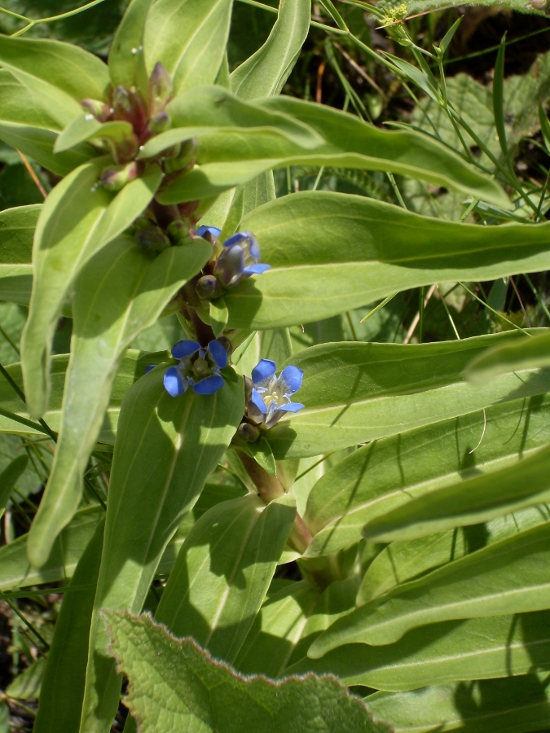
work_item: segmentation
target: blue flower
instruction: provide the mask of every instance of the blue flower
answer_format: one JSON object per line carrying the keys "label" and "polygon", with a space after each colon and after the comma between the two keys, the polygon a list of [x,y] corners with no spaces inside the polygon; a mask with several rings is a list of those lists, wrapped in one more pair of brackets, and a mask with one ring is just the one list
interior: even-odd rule
{"label": "blue flower", "polygon": [[203,225],[196,230],[195,234],[199,237],[203,237],[207,232],[211,233],[214,237],[218,238],[221,232],[220,228]]}
{"label": "blue flower", "polygon": [[[259,244],[254,235],[249,230],[235,234],[224,242],[223,246],[217,243],[218,249],[215,249],[215,255],[219,255],[215,261],[213,269],[213,273],[222,285],[226,287],[232,287],[236,285],[243,279],[255,274],[258,275],[270,269],[270,265],[260,263],[261,256]],[[203,226],[196,229],[196,235],[203,237],[208,233],[217,240],[221,231],[217,227]]]}
{"label": "blue flower", "polygon": [[164,387],[173,398],[183,394],[190,386],[196,394],[210,395],[222,388],[224,383],[220,371],[228,365],[228,355],[226,349],[220,341],[212,340],[205,349],[198,342],[190,340],[182,340],[175,345],[171,351],[173,357],[179,360],[179,364],[168,368],[164,376]]}
{"label": "blue flower", "polygon": [[290,398],[302,387],[303,371],[297,367],[292,365],[285,367],[278,378],[276,374],[276,365],[274,361],[266,359],[262,359],[252,372],[252,385],[249,386],[250,392],[247,408],[247,416],[257,424],[270,428],[286,413],[296,413],[305,406],[300,403],[293,403]]}

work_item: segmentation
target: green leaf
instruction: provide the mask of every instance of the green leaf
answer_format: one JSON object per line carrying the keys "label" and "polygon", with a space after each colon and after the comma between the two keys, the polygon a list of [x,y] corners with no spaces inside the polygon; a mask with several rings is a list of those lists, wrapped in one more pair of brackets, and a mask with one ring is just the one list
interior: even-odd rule
{"label": "green leaf", "polygon": [[46,561],[55,538],[74,515],[82,497],[82,478],[110,401],[112,386],[126,350],[141,331],[155,322],[169,301],[182,285],[197,273],[211,255],[211,247],[205,240],[181,247],[170,247],[153,260],[141,252],[133,237],[121,236],[94,256],[81,271],[76,281],[73,308],[73,330],[70,360],[66,379],[62,417],[54,461],[46,490],[29,534],[28,553],[34,567]]}
{"label": "green leaf", "polygon": [[164,370],[157,368],[136,382],[124,399],[118,428],[109,489],[104,551],[92,626],[93,661],[89,666],[83,725],[108,727],[116,713],[121,683],[115,672],[114,662],[105,655],[107,640],[99,614],[101,608],[128,608],[135,613],[140,611],[165,548],[185,514],[195,503],[209,474],[215,469],[237,428],[244,410],[244,393],[242,380],[229,369],[224,370],[224,387],[213,395],[205,396],[189,391],[177,398],[172,398],[163,387]]}
{"label": "green leaf", "polygon": [[361,532],[365,538],[379,542],[391,542],[395,540],[409,540],[461,526],[479,524],[522,508],[550,501],[550,445],[535,454],[511,466],[487,475],[479,476],[432,491],[368,522]]}
{"label": "green leaf", "polygon": [[28,466],[28,459],[27,455],[20,455],[11,462],[0,474],[0,518],[2,517],[9,502],[14,487],[17,482]]}
{"label": "green leaf", "polygon": [[384,718],[393,726],[395,733],[443,733],[458,729],[471,733],[484,733],[491,730],[509,733],[530,733],[534,730],[546,729],[550,724],[550,693],[545,675],[530,675],[502,680],[463,682],[432,687],[408,693],[377,693],[367,698],[368,710],[377,718]]}
{"label": "green leaf", "polygon": [[84,693],[88,652],[88,643],[92,611],[101,558],[101,552],[103,540],[104,524],[102,520],[96,527],[94,534],[81,557],[75,571],[68,591],[64,596],[59,615],[57,619],[43,679],[39,709],[34,726],[35,733],[50,733],[61,730],[78,730]]}
{"label": "green leaf", "polygon": [[[310,733],[313,719],[319,729],[331,733],[384,733],[390,730],[383,724],[373,722],[361,700],[352,696],[333,678],[292,678],[276,683],[262,677],[243,678],[226,665],[215,661],[191,639],[177,640],[146,616],[135,617],[128,613],[107,611],[105,615],[112,640],[112,652],[117,657],[120,667],[130,678],[130,690],[125,702],[139,722],[142,733],[152,733],[159,730],[171,733],[188,728],[223,733],[248,732],[277,733],[285,729],[297,733]],[[228,710],[240,711],[238,715],[228,714]]]}
{"label": "green leaf", "polygon": [[380,596],[400,584],[419,577],[426,572],[456,560],[470,553],[547,521],[550,511],[547,505],[540,505],[509,514],[484,524],[447,531],[410,541],[394,542],[383,549],[373,560],[362,579],[357,596],[357,606],[362,605]]}
{"label": "green leaf", "polygon": [[466,369],[466,377],[476,384],[484,384],[498,376],[519,370],[550,366],[550,330],[545,330],[530,339],[523,339],[513,344],[501,345],[489,350],[481,356],[476,358]]}
{"label": "green leaf", "polygon": [[194,0],[159,0],[150,7],[145,25],[143,45],[147,72],[151,73],[156,63],[160,61],[173,79],[174,93],[178,94],[191,87],[212,84],[216,78],[224,56],[231,18],[232,0],[203,0],[199,3]]}
{"label": "green leaf", "polygon": [[496,128],[499,142],[503,157],[506,160],[508,156],[508,148],[505,125],[504,81],[504,69],[506,45],[506,34],[504,34],[501,41],[495,64],[493,80],[493,109]]}
{"label": "green leaf", "polygon": [[32,273],[32,242],[37,220],[41,209],[40,205],[30,205],[5,210],[0,213],[0,278]]}
{"label": "green leaf", "polygon": [[496,183],[470,166],[447,148],[428,137],[412,131],[385,131],[370,125],[351,115],[328,107],[289,98],[276,97],[262,100],[261,105],[266,111],[282,113],[312,128],[327,142],[311,151],[302,150],[285,142],[275,146],[271,138],[256,135],[252,141],[245,135],[227,139],[223,133],[213,134],[202,140],[197,158],[199,166],[166,188],[162,195],[162,203],[173,203],[221,193],[225,189],[245,183],[266,170],[293,165],[314,165],[388,171],[405,175],[465,193],[505,208],[510,206],[507,197]]}
{"label": "green leaf", "polygon": [[485,416],[480,412],[464,415],[378,441],[357,451],[326,472],[311,490],[304,519],[315,536],[306,555],[328,554],[358,541],[365,524],[428,493],[484,473],[488,479],[492,472],[514,465],[548,443],[550,438],[550,400],[541,396],[531,398],[527,403],[521,399],[488,408]]}
{"label": "green leaf", "polygon": [[340,645],[350,643],[389,644],[398,640],[412,628],[446,620],[518,613],[546,609],[550,604],[547,574],[549,555],[550,524],[547,522],[485,548],[449,564],[417,580],[404,584],[339,620],[314,642],[308,653],[310,657],[317,658]]}
{"label": "green leaf", "polygon": [[57,139],[53,149],[55,153],[63,152],[81,143],[96,140],[111,140],[115,142],[121,139],[126,139],[133,134],[133,129],[129,122],[120,120],[103,123],[99,122],[90,115],[83,114],[74,118],[61,133]]}
{"label": "green leaf", "polygon": [[[519,338],[515,332],[470,338],[459,341],[411,345],[348,342],[322,345],[307,349],[292,357],[292,363],[304,371],[304,381],[298,397],[306,407],[290,420],[283,419],[266,434],[276,459],[316,455],[384,437],[484,408],[490,405],[542,393],[549,389],[550,370],[528,371],[499,377],[483,387],[472,385],[464,379],[463,370],[470,361],[488,347],[498,343],[512,342]],[[338,430],[332,428],[337,422]]]}
{"label": "green leaf", "polygon": [[116,32],[109,52],[108,65],[111,81],[113,88],[120,86],[128,88],[135,86],[145,92],[144,83],[146,79],[146,75],[143,51],[143,33],[146,17],[152,0],[132,0],[129,5]]}
{"label": "green leaf", "polygon": [[0,548],[0,591],[3,592],[41,584],[63,581],[72,577],[76,566],[85,549],[92,537],[98,523],[104,515],[104,511],[100,506],[96,505],[81,510],[76,513],[72,521],[63,531],[56,541],[48,562],[41,569],[35,569],[30,566],[26,553],[27,534],[22,535],[10,543]]}
{"label": "green leaf", "polygon": [[311,0],[281,0],[278,17],[266,42],[231,74],[231,88],[240,98],[251,99],[275,95],[280,93],[298,58],[302,46],[308,35],[311,17]]}
{"label": "green leaf", "polygon": [[46,661],[46,657],[40,657],[33,662],[21,673],[15,677],[6,689],[6,693],[9,697],[24,700],[38,699],[41,691],[41,687]]}
{"label": "green leaf", "polygon": [[[251,455],[262,468],[268,473],[273,476],[277,475],[276,463],[270,444],[263,434],[257,441],[244,445],[244,451]],[[264,358],[272,358],[267,356]]]}
{"label": "green leaf", "polygon": [[287,496],[267,504],[254,493],[244,497],[218,504],[203,515],[196,523],[187,538],[179,554],[155,614],[156,620],[164,624],[177,636],[192,636],[194,640],[218,658],[233,662],[262,604],[296,516],[293,497]]}
{"label": "green leaf", "polygon": [[222,334],[226,327],[228,319],[228,312],[223,297],[218,299],[215,301],[210,301],[209,306],[209,310],[210,324],[214,333],[214,336],[218,337]]}
{"label": "green leaf", "polygon": [[55,187],[43,206],[36,229],[33,258],[34,272],[34,283],[28,320],[23,335],[21,344],[27,402],[31,415],[40,416],[47,408],[49,395],[48,374],[52,337],[61,308],[79,271],[94,253],[126,229],[147,206],[161,181],[161,169],[153,164],[142,177],[131,182],[115,196],[96,183],[107,158],[100,158],[78,168]]}
{"label": "green leaf", "polygon": [[107,67],[100,59],[75,45],[47,39],[25,39],[0,36],[0,62],[3,68],[10,72],[41,101],[41,105],[63,126],[73,117],[81,112],[80,102],[85,98],[104,99],[109,83]]}
{"label": "green leaf", "polygon": [[425,686],[469,679],[486,679],[516,676],[547,669],[550,664],[550,612],[546,610],[527,614],[479,618],[435,624],[410,631],[397,643],[384,646],[371,646],[364,644],[345,645],[330,652],[319,660],[303,660],[287,671],[293,674],[302,674],[311,670],[316,674],[335,674],[348,685],[362,685],[388,691],[414,690]]}
{"label": "green leaf", "polygon": [[[383,298],[398,291],[439,282],[454,282],[458,280],[489,280],[517,273],[544,270],[550,266],[550,252],[548,244],[549,223],[527,226],[515,223],[483,227],[422,217],[395,206],[364,197],[325,192],[304,192],[278,199],[259,208],[244,219],[242,227],[254,232],[262,248],[262,260],[273,268],[261,276],[248,279],[225,296],[230,315],[229,328],[266,329],[311,322],[329,317]],[[318,283],[323,282],[323,298],[319,298]]]}

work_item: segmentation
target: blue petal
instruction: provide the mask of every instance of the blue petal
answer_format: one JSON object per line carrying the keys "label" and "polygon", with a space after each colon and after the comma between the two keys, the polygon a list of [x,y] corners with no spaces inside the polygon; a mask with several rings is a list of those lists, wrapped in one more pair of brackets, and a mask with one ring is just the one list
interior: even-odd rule
{"label": "blue petal", "polygon": [[274,361],[266,359],[262,359],[252,371],[252,380],[255,386],[261,385],[262,383],[272,378],[276,371],[276,364]]}
{"label": "blue petal", "polygon": [[248,232],[238,232],[233,235],[226,240],[225,240],[223,244],[224,248],[228,248],[238,244],[240,245],[243,241],[248,239]]}
{"label": "blue petal", "polygon": [[297,367],[289,364],[282,372],[280,376],[281,381],[284,387],[284,393],[294,394],[295,392],[299,390],[302,384],[303,375],[303,371]]}
{"label": "blue petal", "polygon": [[176,367],[169,367],[164,376],[164,386],[166,390],[172,397],[176,397],[184,393],[186,389],[186,386],[179,371]]}
{"label": "blue petal", "polygon": [[251,265],[244,268],[243,273],[248,275],[257,274],[261,274],[267,270],[271,269],[271,266],[267,264],[254,264],[256,265]]}
{"label": "blue petal", "polygon": [[278,410],[294,413],[304,408],[304,405],[300,403],[289,403],[279,407]]}
{"label": "blue petal", "polygon": [[256,389],[252,389],[251,401],[256,407],[263,415],[267,414],[268,410],[263,399],[257,391]]}
{"label": "blue petal", "polygon": [[203,237],[209,231],[214,237],[219,237],[221,230],[220,228],[210,226],[202,225],[195,232],[196,236]]}
{"label": "blue petal", "polygon": [[208,350],[212,358],[215,362],[219,368],[226,368],[228,361],[228,355],[226,350],[221,343],[217,340],[211,340],[208,346]]}
{"label": "blue petal", "polygon": [[144,374],[146,374],[153,370],[154,369],[156,365],[147,365],[144,370]]}
{"label": "blue petal", "polygon": [[245,254],[243,248],[237,244],[230,248],[224,249],[217,261],[214,268],[214,275],[226,286],[231,286],[236,284],[241,279],[245,265]]}
{"label": "blue petal", "polygon": [[222,377],[218,375],[212,375],[203,379],[197,383],[193,385],[193,389],[195,393],[205,395],[210,395],[214,393],[223,387],[224,383]]}
{"label": "blue petal", "polygon": [[247,231],[246,233],[250,240],[250,246],[249,250],[254,259],[259,261],[261,257],[260,247],[257,239],[251,232]]}
{"label": "blue petal", "polygon": [[201,348],[199,343],[195,341],[189,340],[182,340],[175,344],[171,351],[173,358],[180,359],[193,354]]}

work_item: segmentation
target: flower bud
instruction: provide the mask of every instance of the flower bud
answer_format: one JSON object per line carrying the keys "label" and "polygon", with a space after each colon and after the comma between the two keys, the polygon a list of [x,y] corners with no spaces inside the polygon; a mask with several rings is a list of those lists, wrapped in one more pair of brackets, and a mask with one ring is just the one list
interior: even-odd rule
{"label": "flower bud", "polygon": [[129,182],[137,178],[138,172],[137,166],[135,162],[131,162],[126,165],[111,166],[104,169],[100,178],[100,182],[107,190],[114,191],[119,191]]}
{"label": "flower bud", "polygon": [[217,278],[212,275],[205,275],[200,278],[196,284],[196,291],[199,298],[205,300],[209,300],[221,296],[223,289]]}
{"label": "flower bud", "polygon": [[111,114],[111,110],[109,106],[101,101],[89,98],[82,100],[81,105],[84,111],[91,114],[98,122],[105,122]]}
{"label": "flower bud", "polygon": [[155,256],[170,246],[170,240],[159,227],[153,226],[148,226],[136,232],[135,237],[137,243],[146,254]]}
{"label": "flower bud", "polygon": [[127,89],[119,85],[114,92],[113,103],[114,110],[113,114],[114,120],[123,120],[129,122],[132,126],[135,133],[139,136],[146,126],[146,111],[142,100],[138,93]]}
{"label": "flower bud", "polygon": [[183,221],[180,219],[178,219],[173,221],[168,225],[167,230],[169,236],[173,243],[176,245],[182,244],[185,240],[189,238],[189,234],[190,230],[189,226]]}
{"label": "flower bud", "polygon": [[165,106],[172,97],[172,82],[170,76],[162,63],[157,62],[153,70],[149,80],[148,92],[149,112],[150,116],[153,117],[164,110]]}
{"label": "flower bud", "polygon": [[151,118],[148,124],[149,130],[152,132],[159,133],[163,132],[168,129],[171,125],[171,119],[169,115],[165,112],[161,111]]}
{"label": "flower bud", "polygon": [[237,430],[237,436],[244,442],[255,442],[260,436],[260,432],[258,428],[248,423],[241,423]]}
{"label": "flower bud", "polygon": [[193,164],[197,153],[197,143],[196,138],[191,138],[181,143],[180,153],[175,157],[165,160],[164,166],[166,173],[170,173],[186,169],[188,167]]}

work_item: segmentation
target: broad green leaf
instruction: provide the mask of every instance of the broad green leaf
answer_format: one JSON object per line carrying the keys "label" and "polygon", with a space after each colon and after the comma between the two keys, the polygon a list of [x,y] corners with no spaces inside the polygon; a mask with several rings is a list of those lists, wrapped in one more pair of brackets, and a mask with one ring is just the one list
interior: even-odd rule
{"label": "broad green leaf", "polygon": [[12,680],[6,689],[6,695],[12,698],[24,700],[36,700],[40,695],[46,661],[46,657],[40,657],[32,663]]}
{"label": "broad green leaf", "polygon": [[550,445],[513,465],[487,475],[479,476],[429,492],[368,522],[361,532],[365,538],[378,542],[391,542],[395,540],[409,540],[461,526],[479,524],[522,508],[550,501]]}
{"label": "broad green leaf", "polygon": [[135,383],[124,399],[118,428],[109,489],[104,550],[92,625],[90,660],[87,676],[87,689],[81,731],[107,730],[116,712],[121,681],[116,672],[113,660],[106,656],[107,640],[99,614],[101,608],[128,609],[134,612],[140,611],[165,548],[186,513],[196,501],[209,474],[214,470],[232,438],[244,412],[244,393],[242,380],[230,369],[224,370],[225,383],[222,389],[210,396],[198,395],[191,391],[173,399],[163,388],[164,370],[157,368]]}
{"label": "broad green leaf", "polygon": [[98,58],[75,45],[47,39],[25,39],[0,36],[0,63],[2,67],[13,74],[33,95],[63,127],[73,117],[81,113],[80,102],[85,98],[104,99],[109,83],[109,77],[106,65]]}
{"label": "broad green leaf", "polygon": [[110,401],[112,386],[126,350],[141,331],[155,322],[169,301],[182,285],[197,273],[211,255],[211,246],[204,240],[182,247],[170,247],[154,259],[146,257],[131,236],[121,236],[94,256],[81,271],[76,281],[73,305],[73,329],[70,360],[66,378],[61,426],[54,461],[46,490],[29,534],[28,551],[32,564],[37,566],[46,561],[55,537],[74,515],[82,497],[82,478]]}
{"label": "broad green leaf", "polygon": [[345,645],[330,652],[319,660],[303,660],[289,669],[288,673],[297,674],[311,671],[317,674],[335,674],[348,685],[362,685],[388,691],[401,691],[412,690],[431,685],[470,679],[489,679],[522,675],[540,670],[548,670],[550,666],[550,611],[544,611],[508,616],[497,616],[439,623],[410,631],[397,643],[384,646],[370,646],[366,644]]}
{"label": "broad green leaf", "polygon": [[34,725],[34,733],[56,733],[60,731],[77,731],[79,726],[86,674],[91,617],[101,558],[103,539],[104,523],[102,520],[96,527],[94,534],[79,561],[68,589],[64,596],[47,659],[38,713]]}
{"label": "broad green leaf", "polygon": [[315,536],[306,555],[328,554],[358,541],[365,524],[425,494],[476,476],[514,465],[548,443],[550,438],[550,400],[538,395],[527,400],[521,399],[488,408],[485,414],[477,412],[450,419],[384,439],[356,451],[325,473],[311,490],[304,519]]}
{"label": "broad green leaf", "polygon": [[256,135],[251,142],[244,133],[239,140],[226,138],[223,133],[209,135],[201,141],[197,158],[199,166],[166,188],[162,195],[162,203],[173,203],[221,193],[225,189],[247,182],[261,173],[270,169],[295,165],[314,165],[388,171],[405,175],[458,191],[506,208],[510,206],[507,197],[496,183],[470,166],[447,148],[427,136],[411,131],[393,131],[381,130],[351,115],[328,107],[289,98],[266,98],[257,104],[272,112],[280,112],[313,128],[327,142],[311,151],[303,150],[282,142],[275,146],[270,138]]}
{"label": "broad green leaf", "polygon": [[[484,227],[423,217],[392,205],[369,198],[329,192],[304,192],[278,199],[259,208],[246,217],[242,226],[256,234],[262,248],[262,259],[273,268],[261,276],[248,279],[225,296],[230,314],[230,328],[265,329],[310,322],[329,317],[383,298],[399,291],[432,283],[462,280],[490,280],[516,273],[544,270],[550,266],[549,223],[527,226],[515,223]],[[319,298],[318,283],[323,282],[323,298]]]}
{"label": "broad green leaf", "polygon": [[[122,398],[138,377],[142,376],[146,363],[139,361],[140,352],[136,350],[129,350],[124,357],[121,367],[115,378],[111,401],[100,430],[98,437],[99,442],[110,444],[114,443],[114,437]],[[30,421],[26,408],[7,381],[0,377],[0,433],[9,433],[23,435],[45,434],[43,428],[37,423]],[[51,376],[52,390],[50,407],[43,417],[52,430],[58,432],[61,420],[63,395],[69,356],[62,354],[53,356]],[[19,386],[23,388],[21,365],[17,363],[9,366],[7,370]],[[29,424],[15,422],[18,416]],[[16,417],[11,419],[4,413],[10,413]]]}
{"label": "broad green leaf", "polygon": [[394,542],[383,549],[373,560],[363,577],[357,596],[357,605],[362,605],[382,595],[396,586],[420,576],[429,571],[446,564],[475,551],[547,521],[550,516],[550,511],[547,504],[518,511],[484,524],[447,531],[410,541]]}
{"label": "broad green leaf", "polygon": [[[309,618],[314,611],[322,592],[305,580],[297,582],[292,582],[280,590],[268,596],[256,618],[235,661],[236,669],[245,674],[262,673],[272,678],[281,677],[292,659],[296,656],[296,649],[304,643],[303,632]],[[298,659],[307,651],[308,643],[306,638],[306,648],[298,652]]]}
{"label": "broad green leaf", "polygon": [[266,42],[231,74],[231,88],[240,98],[251,99],[275,95],[280,93],[297,60],[302,46],[308,35],[311,17],[311,0],[281,0],[278,17]]}
{"label": "broad green leaf", "polygon": [[129,88],[135,86],[146,91],[143,87],[145,73],[145,68],[143,52],[143,37],[144,23],[152,0],[132,0],[129,5],[116,32],[109,52],[108,65],[111,81],[113,88],[120,86]]}
{"label": "broad green leaf", "polygon": [[382,718],[389,721],[396,733],[443,733],[459,729],[468,733],[486,733],[493,730],[502,733],[530,733],[534,730],[546,730],[550,724],[550,694],[546,673],[501,680],[467,681],[432,687],[406,693],[392,693],[382,692],[368,697],[365,702],[376,720]]}
{"label": "broad green leaf", "polygon": [[490,350],[485,354],[475,359],[466,369],[466,377],[476,384],[483,384],[500,375],[527,368],[545,367],[550,365],[550,331],[546,329],[531,339],[524,339],[514,344],[502,345]]}
{"label": "broad green leaf", "polygon": [[526,612],[549,608],[550,596],[547,568],[549,556],[550,522],[538,526],[496,543],[434,571],[415,581],[403,584],[381,597],[361,607],[336,623],[314,642],[308,653],[310,657],[317,658],[340,645],[350,643],[389,644],[398,640],[412,628],[446,620]]}
{"label": "broad green leaf", "polygon": [[14,459],[0,474],[0,518],[2,517],[9,502],[14,487],[28,466],[28,456],[25,454]]}
{"label": "broad green leaf", "polygon": [[199,519],[188,536],[178,556],[155,615],[157,621],[163,623],[177,636],[190,636],[218,658],[233,662],[261,606],[294,521],[296,513],[293,498],[288,496],[267,504],[254,493],[243,497],[216,505]]}
{"label": "broad green leaf", "polygon": [[130,123],[123,120],[119,120],[102,123],[97,121],[92,115],[83,114],[74,118],[60,134],[56,141],[54,148],[54,153],[63,152],[81,143],[104,139],[113,140],[126,139],[132,135],[133,129]]}
{"label": "broad green leaf", "polygon": [[62,306],[79,271],[95,252],[124,231],[148,205],[161,180],[161,169],[155,165],[146,170],[144,176],[133,181],[115,196],[97,184],[98,178],[107,158],[100,158],[78,168],[55,187],[43,206],[36,229],[33,255],[34,281],[28,320],[23,334],[21,347],[27,402],[31,415],[40,416],[47,409],[49,392],[48,375],[52,336]]}
{"label": "broad green leaf", "polygon": [[191,639],[177,640],[146,616],[137,617],[125,612],[105,612],[112,643],[112,651],[130,681],[130,691],[125,700],[132,714],[139,720],[141,733],[153,733],[160,730],[166,733],[188,730],[223,733],[257,733],[280,733],[283,729],[296,733],[310,733],[313,720],[318,730],[328,733],[390,733],[383,723],[374,723],[361,700],[352,696],[333,678],[320,679],[313,676],[301,679],[292,678],[276,683],[263,677],[242,677],[225,664],[215,661]]}
{"label": "broad green leaf", "polygon": [[38,569],[31,567],[26,554],[27,535],[23,535],[12,542],[0,548],[0,591],[4,592],[41,584],[64,581],[72,577],[78,562],[90,540],[99,522],[106,512],[97,504],[78,511],[72,521],[63,531],[56,541],[52,552],[47,562],[42,568]]}
{"label": "broad green leaf", "polygon": [[172,78],[175,94],[180,93],[191,87],[212,84],[216,78],[224,56],[231,18],[232,0],[163,0],[159,0],[150,7],[145,24],[143,45],[147,72],[151,73],[156,63],[161,62]]}
{"label": "broad green leaf", "polygon": [[303,385],[298,395],[305,408],[290,420],[282,420],[268,432],[267,437],[277,459],[314,455],[396,434],[417,427],[482,409],[490,405],[543,393],[549,389],[550,370],[527,370],[518,374],[504,375],[481,387],[469,384],[462,375],[465,365],[489,346],[519,338],[514,333],[469,338],[459,341],[411,345],[348,342],[322,345],[307,349],[292,357],[292,363],[304,371]]}
{"label": "broad green leaf", "polygon": [[37,220],[41,209],[40,205],[29,205],[5,210],[0,213],[0,278],[16,276],[22,274],[32,274],[32,242]]}

